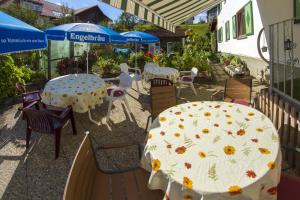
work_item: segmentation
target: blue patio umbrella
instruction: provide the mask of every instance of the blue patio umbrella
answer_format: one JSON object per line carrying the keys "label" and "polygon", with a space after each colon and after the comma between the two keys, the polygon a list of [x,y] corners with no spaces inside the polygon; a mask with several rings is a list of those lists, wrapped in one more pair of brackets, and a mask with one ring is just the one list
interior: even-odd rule
{"label": "blue patio umbrella", "polygon": [[157,37],[153,35],[146,33],[138,31],[131,31],[129,32],[125,32],[120,34],[125,37],[126,37],[127,41],[130,42],[138,43],[143,44],[157,43],[160,42],[160,39]]}
{"label": "blue patio umbrella", "polygon": [[20,20],[13,17],[5,13],[0,11],[0,54],[17,52],[20,51],[24,51],[42,49],[47,47],[47,43],[46,36],[44,32],[37,29]]}
{"label": "blue patio umbrella", "polygon": [[[120,34],[125,37],[126,37],[127,41],[127,42],[131,42],[135,43],[135,50],[137,53],[137,44],[148,44],[161,42],[159,41],[161,40],[157,37],[153,35],[146,33],[138,31],[132,31],[128,32],[124,32]],[[137,59],[135,59],[135,67],[137,67]]]}
{"label": "blue patio umbrella", "polygon": [[[96,44],[123,44],[127,43],[126,38],[122,36],[118,33],[108,28],[102,26],[89,23],[69,23],[71,24],[67,24],[61,25],[47,29],[45,31],[49,40],[64,40],[66,39],[73,42],[98,43]],[[88,71],[88,53],[89,49],[88,48],[87,55],[87,73]]]}

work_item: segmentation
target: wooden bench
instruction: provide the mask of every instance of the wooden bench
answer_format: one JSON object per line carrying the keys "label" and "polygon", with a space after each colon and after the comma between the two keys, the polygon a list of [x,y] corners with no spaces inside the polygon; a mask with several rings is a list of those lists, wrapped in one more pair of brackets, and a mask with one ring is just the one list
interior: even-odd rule
{"label": "wooden bench", "polygon": [[68,200],[137,200],[162,200],[164,195],[163,191],[157,190],[149,190],[147,186],[149,178],[149,173],[140,168],[134,170],[121,173],[106,173],[99,169],[92,145],[90,136],[86,135],[77,153],[71,168],[65,188],[63,200]]}

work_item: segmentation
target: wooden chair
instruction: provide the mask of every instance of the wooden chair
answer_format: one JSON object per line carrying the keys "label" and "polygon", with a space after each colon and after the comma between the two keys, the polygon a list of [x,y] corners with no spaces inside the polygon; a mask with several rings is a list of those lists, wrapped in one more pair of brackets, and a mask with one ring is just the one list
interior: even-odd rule
{"label": "wooden chair", "polygon": [[300,178],[298,177],[282,174],[281,177],[280,182],[278,186],[278,200],[298,200],[300,197]]}
{"label": "wooden chair", "polygon": [[176,91],[176,87],[172,85],[168,85],[170,86],[151,87],[150,89],[151,105],[151,114],[148,119],[146,127],[146,131],[147,131],[150,124],[149,122],[153,122],[151,121],[156,118],[159,114],[168,108],[169,108],[176,105],[177,104]]}
{"label": "wooden chair", "polygon": [[[162,200],[164,195],[162,191],[158,190],[150,190],[147,188],[147,184],[149,177],[149,173],[140,168],[136,168],[129,171],[127,170],[117,173],[103,171],[100,165],[97,164],[97,160],[95,156],[94,149],[92,148],[91,137],[87,134],[81,144],[73,162],[65,187],[63,199],[66,200],[134,200]],[[118,147],[102,147],[97,150],[115,148],[121,148],[125,146]]]}
{"label": "wooden chair", "polygon": [[173,82],[167,79],[159,78],[153,78],[155,79],[151,79],[151,87],[155,87],[166,86],[172,86],[173,84]]}
{"label": "wooden chair", "polygon": [[61,131],[65,124],[70,120],[72,125],[73,134],[75,135],[76,133],[75,121],[74,118],[72,108],[70,107],[65,108],[63,111],[54,111],[47,109],[45,105],[43,109],[39,109],[32,108],[35,106],[38,108],[38,102],[36,101],[37,102],[33,102],[29,105],[23,109],[25,118],[27,121],[26,144],[26,148],[28,149],[32,130],[33,131],[42,133],[53,134],[54,134],[55,140],[55,159],[57,159],[59,155],[61,132]]}
{"label": "wooden chair", "polygon": [[[225,83],[223,94],[223,101],[228,102],[236,103],[249,106],[253,103],[251,102],[252,84],[252,79],[227,79]],[[211,96],[212,101],[213,100],[214,100],[216,95],[221,92],[223,91],[221,90],[220,90],[216,92]]]}

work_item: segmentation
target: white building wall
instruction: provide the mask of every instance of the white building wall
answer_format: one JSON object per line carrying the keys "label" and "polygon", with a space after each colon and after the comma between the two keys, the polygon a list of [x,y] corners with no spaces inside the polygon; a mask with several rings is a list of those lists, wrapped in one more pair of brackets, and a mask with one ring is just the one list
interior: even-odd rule
{"label": "white building wall", "polygon": [[[222,10],[218,17],[218,29],[223,26],[223,42],[218,44],[218,50],[222,52],[227,53],[256,58],[260,58],[259,54],[257,50],[257,37],[259,33],[263,26],[258,6],[256,0],[252,0],[253,13],[254,31],[254,35],[248,36],[244,39],[233,39],[232,28],[232,17],[243,7],[250,1],[248,0],[228,0],[222,4]],[[225,32],[226,34],[225,23],[229,20],[230,22],[230,40],[226,41]]]}
{"label": "white building wall", "polygon": [[[221,52],[228,53],[241,56],[247,63],[251,73],[251,75],[255,76],[259,74],[261,70],[266,68],[268,64],[263,61],[260,57],[257,48],[257,39],[259,31],[264,27],[266,28],[266,34],[262,38],[266,40],[265,45],[269,46],[269,40],[268,25],[283,21],[289,19],[293,18],[294,0],[252,0],[254,30],[254,34],[244,39],[233,39],[232,30],[232,17],[243,7],[251,0],[226,0],[226,3],[222,2],[222,10],[218,17],[218,30],[222,25],[223,29],[223,42],[218,44],[218,50]],[[294,30],[294,42],[297,44],[297,48],[295,50],[295,57],[300,58],[300,24],[296,24],[293,26]],[[279,62],[284,59],[283,43],[283,39],[282,28],[279,32],[279,50],[280,48]],[[230,23],[230,40],[226,41],[225,33],[226,31],[225,24],[229,19]],[[268,53],[264,53],[265,58],[269,58]],[[275,33],[274,38],[278,37]]]}

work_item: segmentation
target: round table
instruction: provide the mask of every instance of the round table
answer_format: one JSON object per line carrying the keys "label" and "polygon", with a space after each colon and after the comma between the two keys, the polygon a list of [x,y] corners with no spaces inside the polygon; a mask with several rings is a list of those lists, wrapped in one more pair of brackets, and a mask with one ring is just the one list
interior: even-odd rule
{"label": "round table", "polygon": [[166,192],[165,199],[175,200],[178,199],[216,200],[227,199],[261,199],[265,200],[272,199],[276,199],[276,187],[280,178],[281,166],[281,153],[278,134],[271,121],[262,113],[252,108],[237,104],[221,102],[195,102],[184,104],[169,108],[160,114],[151,126],[141,163],[143,168],[151,172],[149,183],[150,189],[160,189]]}
{"label": "round table", "polygon": [[173,83],[177,82],[179,77],[180,77],[180,74],[178,70],[173,68],[167,67],[160,67],[155,65],[151,65],[146,67],[145,67],[143,72],[143,76],[144,80],[148,82],[149,81],[152,79],[157,78],[163,78],[171,80]]}
{"label": "round table", "polygon": [[47,83],[43,92],[41,96],[42,98],[42,102],[49,105],[60,108],[64,108],[70,105],[72,106],[74,112],[83,113],[88,112],[91,120],[90,111],[92,109],[97,105],[102,103],[105,96],[107,96],[106,87],[104,80],[94,75],[88,74],[71,74],[64,76],[58,77],[51,80]]}

